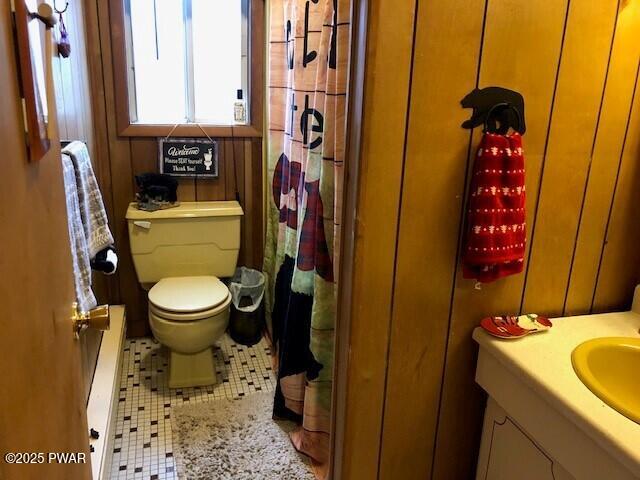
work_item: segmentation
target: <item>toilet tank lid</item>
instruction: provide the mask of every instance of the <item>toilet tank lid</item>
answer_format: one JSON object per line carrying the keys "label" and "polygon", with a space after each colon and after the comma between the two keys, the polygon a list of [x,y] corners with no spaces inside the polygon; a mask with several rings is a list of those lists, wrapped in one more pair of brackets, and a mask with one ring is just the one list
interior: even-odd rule
{"label": "toilet tank lid", "polygon": [[132,220],[170,219],[177,218],[214,217],[237,216],[243,216],[243,211],[240,205],[237,201],[210,201],[208,202],[182,202],[177,206],[170,208],[150,212],[138,209],[136,203],[130,203],[126,213],[126,220]]}

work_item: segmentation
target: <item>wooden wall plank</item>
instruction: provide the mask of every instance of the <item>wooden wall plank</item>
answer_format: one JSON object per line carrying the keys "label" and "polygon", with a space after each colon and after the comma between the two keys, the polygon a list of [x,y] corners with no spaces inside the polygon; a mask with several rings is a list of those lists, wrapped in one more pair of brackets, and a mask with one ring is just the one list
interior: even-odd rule
{"label": "wooden wall plank", "polygon": [[591,0],[573,0],[571,3],[555,102],[538,205],[532,229],[530,255],[526,266],[525,289],[522,306],[523,313],[530,312],[547,315],[561,315],[571,268],[571,261],[584,189],[597,125],[617,13],[617,2],[603,2]]}
{"label": "wooden wall plank", "polygon": [[233,157],[232,152],[229,147],[231,141],[227,139],[217,139],[218,143],[218,161],[219,176],[215,179],[198,178],[196,181],[196,199],[199,201],[207,201],[224,200],[227,198],[226,187],[226,172],[229,162],[233,161]]}
{"label": "wooden wall plank", "polygon": [[[548,2],[524,2],[520,0],[489,1],[485,27],[486,31],[481,59],[480,86],[499,85],[519,91],[525,98],[528,129],[524,143],[527,171],[526,187],[527,191],[528,225],[532,223],[532,215],[536,199],[556,79],[567,10],[567,0],[556,0]],[[433,478],[471,478],[474,473],[485,397],[474,381],[474,375],[477,349],[471,338],[471,332],[483,316],[490,314],[518,312],[523,290],[523,274],[482,286],[481,290],[474,289],[474,281],[463,280],[461,269],[458,267],[449,330],[434,463]]]}
{"label": "wooden wall plank", "polygon": [[449,313],[456,259],[457,242],[450,240],[458,237],[465,178],[466,161],[470,134],[459,126],[471,113],[459,107],[460,100],[476,86],[476,82],[485,5],[485,0],[457,0],[444,3],[434,2],[419,3],[418,11],[410,115],[407,141],[393,300],[393,309],[380,473],[380,478],[427,478],[431,472]]}
{"label": "wooden wall plank", "polygon": [[145,173],[156,172],[158,171],[158,145],[156,140],[137,137],[137,138],[130,138],[130,152],[132,173],[133,175],[131,179],[132,183],[132,187],[135,193],[137,188],[135,180],[135,176]]}
{"label": "wooden wall plank", "polygon": [[[91,152],[95,171],[101,190],[110,225],[114,226],[115,218],[113,204],[113,197],[106,113],[106,101],[104,93],[103,71],[98,22],[98,14],[96,1],[86,0],[82,2],[82,19],[79,23],[83,26],[84,40],[84,54],[87,60],[88,89],[85,101],[90,112],[90,123],[89,134],[93,139]],[[120,304],[119,282],[117,276],[110,276],[100,279],[101,286],[96,293],[100,303]]]}
{"label": "wooden wall plank", "polygon": [[[264,183],[263,179],[264,175],[263,154],[262,141],[257,139],[250,139],[250,149],[245,151],[245,172],[248,168],[247,163],[249,164],[251,172],[251,181],[249,185],[245,187],[245,195],[250,191],[252,202],[251,207],[252,217],[250,220],[252,224],[252,235],[245,238],[252,239],[251,246],[247,246],[247,251],[252,250],[251,258],[247,260],[246,265],[262,270],[265,239],[264,220],[265,215],[264,210]],[[241,177],[238,177],[238,182],[241,183]]]}
{"label": "wooden wall plank", "polygon": [[384,395],[395,256],[396,233],[399,212],[400,188],[407,116],[416,3],[381,0],[370,4],[365,77],[365,97],[358,192],[358,211],[353,282],[350,342],[351,354],[347,375],[350,380],[346,394],[346,404],[344,446],[345,452],[341,478],[363,478],[372,479],[377,477]]}
{"label": "wooden wall plank", "polygon": [[179,201],[197,201],[197,191],[196,180],[193,178],[178,178],[178,186],[177,195]]}
{"label": "wooden wall plank", "polygon": [[[235,165],[237,169],[238,179],[243,179],[243,181],[238,180],[238,187],[241,192],[241,203],[246,211],[250,211],[258,206],[255,202],[261,202],[262,198],[246,194],[251,191],[254,179],[253,175],[251,151],[245,152],[244,147],[242,151],[242,156],[238,156]],[[244,234],[241,252],[241,264],[249,266],[254,264],[253,253],[249,239],[255,235],[261,235],[260,231],[254,231],[254,224],[249,216],[244,215],[242,225]],[[233,171],[227,177],[233,185],[231,189],[231,195],[235,197],[235,181]],[[247,141],[247,148],[251,149],[251,143]],[[241,170],[242,176],[239,175]]]}
{"label": "wooden wall plank", "polygon": [[565,305],[565,315],[572,315],[590,312],[596,281],[597,271],[601,254],[609,211],[616,180],[617,169],[612,167],[620,158],[626,125],[630,111],[631,98],[635,83],[635,76],[640,48],[638,33],[640,29],[640,5],[636,2],[629,3],[619,14],[604,100],[581,216],[570,279]]}
{"label": "wooden wall plank", "polygon": [[[92,114],[94,144],[93,155],[96,161],[96,171],[102,192],[105,205],[110,222],[114,221],[113,199],[111,179],[111,168],[107,128],[106,101],[104,88],[102,58],[100,42],[97,5],[94,0],[83,0],[83,24],[86,38],[85,49],[88,62],[89,97]],[[118,299],[119,293],[116,286],[116,291],[112,298]]]}
{"label": "wooden wall plank", "polygon": [[611,208],[610,215],[600,267],[598,274],[592,309],[595,312],[599,312],[630,308],[635,286],[640,282],[640,218],[637,217],[640,204],[640,136],[640,83],[637,78],[633,111],[626,129],[626,138],[614,197]]}
{"label": "wooden wall plank", "polygon": [[[127,226],[124,216],[129,203],[133,200],[134,196],[130,143],[128,139],[118,137],[115,114],[115,100],[113,76],[113,69],[110,60],[112,56],[111,43],[111,31],[106,28],[100,28],[98,33],[103,61],[103,76],[105,100],[106,125],[108,134],[111,169],[114,216],[112,227],[119,253],[118,277],[120,293],[119,300],[127,306],[128,335],[133,336],[145,335],[149,333],[146,309],[146,295],[139,285],[131,259]],[[107,3],[96,1],[98,15],[102,25],[109,25],[110,12]]]}
{"label": "wooden wall plank", "polygon": [[242,243],[238,261],[239,265],[249,266],[247,247],[251,241],[252,234],[246,226],[251,216],[252,207],[251,203],[254,196],[250,194],[252,186],[248,183],[246,170],[250,168],[252,159],[251,154],[251,140],[234,140],[236,152],[234,161],[230,164],[226,170],[226,181],[227,199],[236,199],[236,176],[238,179],[238,184],[239,202],[242,207],[245,214],[242,219],[241,230],[241,241]]}

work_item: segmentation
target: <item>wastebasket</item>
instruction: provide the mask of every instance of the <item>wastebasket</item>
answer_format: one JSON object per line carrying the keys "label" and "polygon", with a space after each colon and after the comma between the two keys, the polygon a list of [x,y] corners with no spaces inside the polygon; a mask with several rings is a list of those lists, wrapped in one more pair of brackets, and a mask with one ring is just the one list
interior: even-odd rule
{"label": "wastebasket", "polygon": [[234,342],[249,346],[256,344],[260,341],[265,324],[263,300],[265,287],[265,276],[259,271],[241,266],[236,271],[229,284],[229,288],[232,298],[229,327],[229,333]]}

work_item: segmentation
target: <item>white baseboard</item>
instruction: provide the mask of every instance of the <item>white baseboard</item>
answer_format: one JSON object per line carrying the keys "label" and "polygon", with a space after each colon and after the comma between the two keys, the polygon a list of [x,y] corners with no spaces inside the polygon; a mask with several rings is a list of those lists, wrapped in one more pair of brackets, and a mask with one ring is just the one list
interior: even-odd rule
{"label": "white baseboard", "polygon": [[118,390],[121,368],[121,355],[125,334],[126,327],[124,306],[110,306],[110,330],[104,332],[102,339],[87,408],[87,414],[88,426],[99,432],[99,439],[90,441],[95,450],[91,453],[92,475],[93,480],[109,479],[113,448],[111,437],[112,429],[115,423],[118,401]]}

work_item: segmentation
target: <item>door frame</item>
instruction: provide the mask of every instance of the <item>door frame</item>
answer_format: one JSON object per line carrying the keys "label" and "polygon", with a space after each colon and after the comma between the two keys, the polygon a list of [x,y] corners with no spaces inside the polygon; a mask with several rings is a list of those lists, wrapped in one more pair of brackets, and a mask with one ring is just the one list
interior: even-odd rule
{"label": "door frame", "polygon": [[339,281],[335,334],[333,386],[331,417],[330,462],[329,479],[338,480],[342,479],[342,469],[345,455],[344,442],[346,427],[347,396],[352,304],[351,300],[357,223],[357,212],[359,187],[360,153],[364,99],[367,40],[367,26],[369,7],[369,0],[353,0],[352,13],[349,84],[345,160],[345,175],[343,193],[343,210]]}

